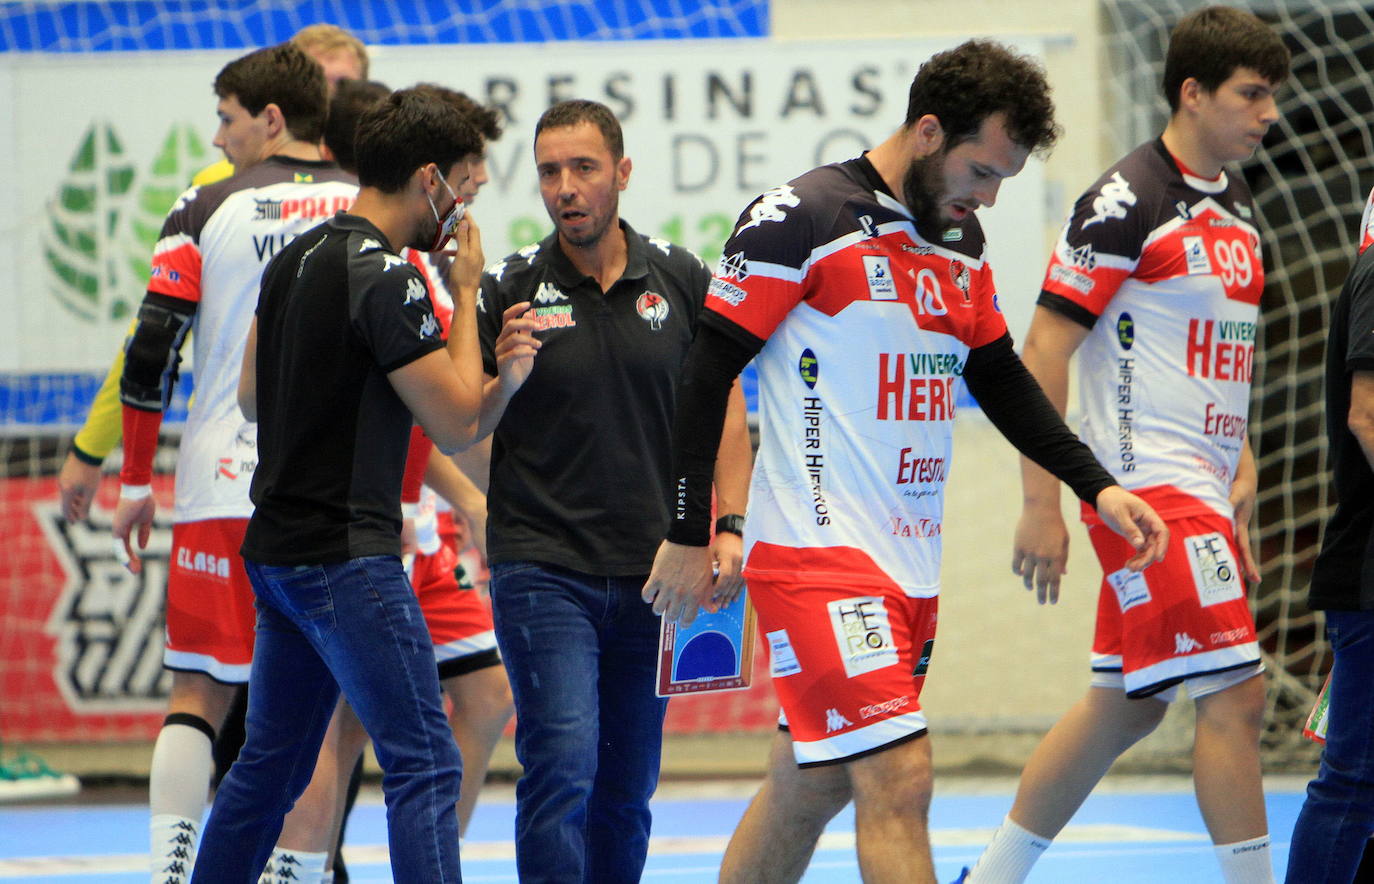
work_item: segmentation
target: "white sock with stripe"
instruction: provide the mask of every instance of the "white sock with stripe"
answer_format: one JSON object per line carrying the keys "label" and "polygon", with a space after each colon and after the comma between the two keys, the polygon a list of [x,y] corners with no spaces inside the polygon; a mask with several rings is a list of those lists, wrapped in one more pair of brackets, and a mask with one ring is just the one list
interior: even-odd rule
{"label": "white sock with stripe", "polygon": [[966,879],[969,884],[1019,884],[1024,880],[1035,863],[1051,844],[1052,839],[1040,837],[1020,826],[1008,816],[996,832],[991,841]]}
{"label": "white sock with stripe", "polygon": [[1224,845],[1215,845],[1214,850],[1220,865],[1226,884],[1271,884],[1275,881],[1272,866],[1269,836],[1267,834],[1256,838]]}
{"label": "white sock with stripe", "polygon": [[258,884],[321,884],[326,873],[324,869],[328,856],[327,852],[318,853],[275,847],[259,879]]}

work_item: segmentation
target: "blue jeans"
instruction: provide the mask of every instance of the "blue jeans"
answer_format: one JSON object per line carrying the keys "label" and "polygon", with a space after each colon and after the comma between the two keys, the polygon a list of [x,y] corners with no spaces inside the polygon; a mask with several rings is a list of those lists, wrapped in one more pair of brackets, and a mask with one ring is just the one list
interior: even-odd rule
{"label": "blue jeans", "polygon": [[1313,884],[1353,882],[1369,837],[1374,834],[1374,691],[1374,612],[1327,611],[1325,631],[1334,651],[1327,738],[1318,775],[1308,786],[1307,795],[1293,832],[1286,880]]}
{"label": "blue jeans", "polygon": [[638,882],[647,855],[651,818],[648,803],[657,785],[665,701],[655,695],[659,619],[638,596],[646,578],[600,577],[531,561],[492,564],[490,585],[497,639],[508,670],[517,713],[516,752],[525,772],[517,786],[516,835],[517,867],[522,884],[533,882]]}
{"label": "blue jeans", "polygon": [[284,816],[309,783],[324,734],[341,688],[372,740],[383,771],[391,863],[395,881],[418,884],[461,881],[455,808],[461,777],[461,761],[444,714],[431,641],[409,582],[396,556],[377,556],[321,566],[279,567],[244,561],[257,598],[256,642],[250,677],[245,746],[218,789],[195,866],[193,881],[255,883],[280,833]]}

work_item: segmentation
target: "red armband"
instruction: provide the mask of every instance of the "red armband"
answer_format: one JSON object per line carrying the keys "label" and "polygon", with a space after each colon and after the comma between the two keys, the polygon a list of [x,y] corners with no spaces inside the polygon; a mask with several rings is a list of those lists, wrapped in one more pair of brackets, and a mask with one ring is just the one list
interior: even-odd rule
{"label": "red armband", "polygon": [[160,411],[146,411],[123,405],[122,412],[124,457],[120,475],[121,484],[128,486],[145,486],[151,483],[154,457],[157,449],[160,426],[163,416]]}

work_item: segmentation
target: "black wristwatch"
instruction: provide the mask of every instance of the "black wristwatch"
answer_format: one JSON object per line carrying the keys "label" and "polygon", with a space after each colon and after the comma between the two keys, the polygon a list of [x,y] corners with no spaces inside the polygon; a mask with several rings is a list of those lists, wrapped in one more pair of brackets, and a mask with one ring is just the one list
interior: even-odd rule
{"label": "black wristwatch", "polygon": [[744,515],[736,514],[727,514],[719,517],[715,523],[715,531],[717,534],[722,533],[732,533],[742,537],[745,519]]}

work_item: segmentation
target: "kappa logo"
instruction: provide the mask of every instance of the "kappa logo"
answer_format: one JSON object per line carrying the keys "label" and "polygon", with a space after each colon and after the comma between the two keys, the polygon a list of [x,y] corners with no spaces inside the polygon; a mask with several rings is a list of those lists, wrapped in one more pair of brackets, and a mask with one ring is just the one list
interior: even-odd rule
{"label": "kappa logo", "polygon": [[668,316],[670,311],[669,304],[665,297],[654,292],[646,291],[640,295],[636,301],[636,310],[639,316],[649,323],[651,330],[658,331],[662,329],[662,324]]}
{"label": "kappa logo", "polygon": [[1083,229],[1108,219],[1120,220],[1126,218],[1128,207],[1136,205],[1137,199],[1126,180],[1118,170],[1101,188],[1098,195],[1093,201],[1093,215],[1081,225]]}
{"label": "kappa logo", "polygon": [[831,708],[826,710],[826,733],[832,733],[843,729],[852,726],[852,722],[845,717],[837,709]]}
{"label": "kappa logo", "polygon": [[786,209],[798,206],[801,202],[790,185],[783,185],[766,190],[751,207],[749,211],[749,220],[744,223],[735,231],[735,236],[752,227],[759,226],[767,222],[778,222],[784,220]]}
{"label": "kappa logo", "polygon": [[538,287],[532,300],[537,304],[545,305],[552,304],[558,301],[565,301],[569,300],[567,296],[553,284],[548,282],[542,282]]}
{"label": "kappa logo", "polygon": [[438,324],[435,316],[432,312],[426,314],[419,328],[419,337],[423,339],[435,336],[439,334]]}
{"label": "kappa logo", "polygon": [[670,255],[672,246],[670,242],[659,237],[651,237],[648,237],[648,243],[661,251],[665,256]]}
{"label": "kappa logo", "polygon": [[1202,645],[1198,642],[1186,632],[1175,633],[1175,653],[1180,654],[1187,654],[1202,649]]}
{"label": "kappa logo", "polygon": [[405,266],[409,264],[407,260],[391,253],[386,253],[381,256],[383,261],[383,272],[387,272],[392,269],[398,266]]}
{"label": "kappa logo", "polygon": [[380,241],[374,238],[368,237],[361,242],[358,251],[359,254],[382,249],[383,247]]}
{"label": "kappa logo", "polygon": [[502,281],[502,278],[507,267],[507,261],[502,259],[489,266],[485,272],[498,282]]}
{"label": "kappa logo", "polygon": [[428,295],[428,291],[425,285],[420,279],[412,277],[407,283],[404,304],[405,306],[418,301],[424,301]]}
{"label": "kappa logo", "polygon": [[733,279],[737,282],[742,282],[749,278],[748,265],[744,252],[740,251],[728,256],[722,256],[717,266],[716,277],[724,279]]}
{"label": "kappa logo", "polygon": [[540,250],[540,243],[533,243],[518,250],[517,254],[529,264],[533,264]]}

